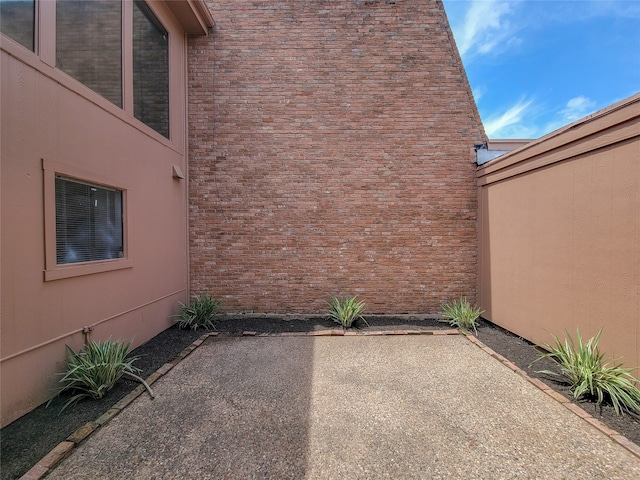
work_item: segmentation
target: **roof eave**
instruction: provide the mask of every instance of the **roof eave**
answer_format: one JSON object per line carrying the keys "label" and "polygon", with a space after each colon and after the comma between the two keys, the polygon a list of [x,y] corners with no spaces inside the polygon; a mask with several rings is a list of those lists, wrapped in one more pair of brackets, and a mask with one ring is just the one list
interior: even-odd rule
{"label": "roof eave", "polygon": [[207,35],[210,28],[214,27],[215,23],[211,14],[204,0],[181,0],[179,1],[166,1],[167,5],[187,34],[200,35]]}

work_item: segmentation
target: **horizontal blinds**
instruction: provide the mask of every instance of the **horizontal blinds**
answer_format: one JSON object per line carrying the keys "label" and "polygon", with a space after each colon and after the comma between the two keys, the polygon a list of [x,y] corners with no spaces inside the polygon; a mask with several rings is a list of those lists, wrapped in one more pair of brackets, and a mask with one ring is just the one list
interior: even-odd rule
{"label": "horizontal blinds", "polygon": [[58,264],[74,263],[119,258],[123,256],[122,202],[122,191],[84,183],[62,177],[56,177],[55,185],[56,197],[56,256]]}

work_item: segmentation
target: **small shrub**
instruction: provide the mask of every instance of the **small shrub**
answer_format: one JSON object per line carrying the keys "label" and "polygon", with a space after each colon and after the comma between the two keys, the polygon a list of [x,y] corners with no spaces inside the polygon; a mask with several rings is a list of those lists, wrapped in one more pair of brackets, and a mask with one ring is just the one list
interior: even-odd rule
{"label": "small shrub", "polygon": [[368,325],[368,324],[361,314],[365,306],[364,302],[357,300],[357,296],[341,299],[333,297],[330,303],[330,308],[328,315],[332,320],[346,328],[351,328],[356,320],[361,320]]}
{"label": "small shrub", "polygon": [[445,303],[441,305],[442,313],[443,317],[447,319],[450,325],[463,330],[468,331],[471,329],[477,334],[476,323],[477,319],[485,312],[477,307],[471,305],[465,297],[461,297],[460,299],[451,303]]}
{"label": "small shrub", "polygon": [[[559,366],[562,376],[568,380],[573,397],[577,400],[583,397],[591,398],[601,407],[604,400],[610,401],[618,415],[626,412],[640,412],[640,390],[635,386],[636,380],[631,374],[634,369],[625,369],[619,364],[611,366],[605,360],[605,354],[598,351],[597,347],[602,331],[602,327],[597,335],[584,343],[578,329],[575,341],[567,330],[564,342],[554,335],[555,347],[545,343],[543,347],[549,351],[541,355],[534,363],[544,358],[549,358],[555,361]],[[547,370],[537,372],[557,376],[557,373]]]}
{"label": "small shrub", "polygon": [[181,313],[177,316],[176,322],[178,322],[180,330],[189,328],[196,331],[200,326],[206,329],[215,328],[214,323],[214,315],[218,312],[220,304],[208,294],[200,296],[195,296],[188,306],[180,302]]}
{"label": "small shrub", "polygon": [[140,357],[126,358],[128,354],[131,343],[125,344],[119,341],[107,340],[101,343],[92,341],[85,345],[84,349],[77,353],[68,346],[66,346],[68,357],[68,367],[66,372],[62,374],[60,381],[64,385],[57,391],[56,396],[66,391],[77,392],[63,405],[62,410],[85,398],[100,399],[106,394],[123,375],[128,375],[144,383],[136,374],[141,371],[132,364]]}

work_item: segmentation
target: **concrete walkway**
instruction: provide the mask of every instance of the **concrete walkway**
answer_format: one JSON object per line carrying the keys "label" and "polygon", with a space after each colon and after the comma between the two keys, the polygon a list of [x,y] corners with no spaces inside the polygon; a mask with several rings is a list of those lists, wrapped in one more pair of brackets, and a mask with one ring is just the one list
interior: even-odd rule
{"label": "concrete walkway", "polygon": [[462,336],[399,335],[395,336],[293,337],[212,337],[154,384],[155,400],[144,394],[75,449],[46,478],[59,479],[115,478],[122,479],[288,479],[454,478],[459,479],[541,478],[640,479],[639,459]]}

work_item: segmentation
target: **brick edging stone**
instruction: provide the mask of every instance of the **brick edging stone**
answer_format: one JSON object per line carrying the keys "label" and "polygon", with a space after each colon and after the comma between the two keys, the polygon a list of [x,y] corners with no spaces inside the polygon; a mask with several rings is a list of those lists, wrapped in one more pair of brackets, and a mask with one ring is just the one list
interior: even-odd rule
{"label": "brick edging stone", "polygon": [[631,441],[616,431],[605,425],[579,406],[571,402],[571,400],[557,392],[540,380],[529,376],[526,372],[484,344],[473,335],[461,332],[468,340],[485,352],[499,361],[560,404],[583,420],[585,421],[615,442],[640,459],[640,446]]}
{"label": "brick edging stone", "polygon": [[[89,422],[79,428],[64,441],[61,442],[55,447],[19,479],[22,480],[38,480],[48,473],[52,469],[61,461],[70,454],[73,449],[99,428],[107,423],[123,410],[145,391],[144,385],[139,385],[115,404],[106,412],[97,419]],[[213,332],[204,334],[180,352],[174,360],[165,364],[155,371],[145,380],[148,385],[151,385],[168,372],[191,353],[207,339],[212,336],[217,336],[219,332]]]}

